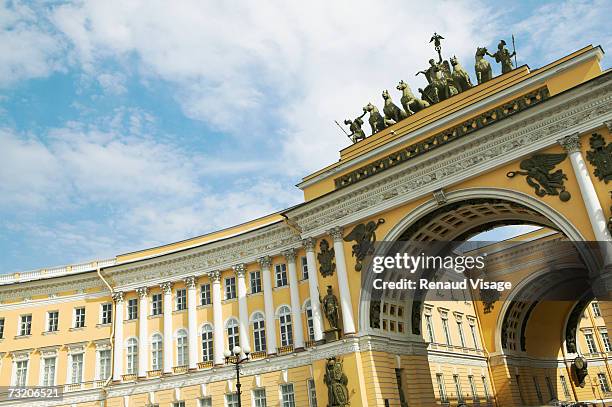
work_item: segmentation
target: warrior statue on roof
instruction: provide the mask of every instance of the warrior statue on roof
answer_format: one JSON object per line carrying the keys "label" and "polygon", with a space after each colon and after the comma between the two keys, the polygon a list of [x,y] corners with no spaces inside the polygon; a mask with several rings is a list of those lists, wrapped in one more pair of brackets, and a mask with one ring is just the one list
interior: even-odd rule
{"label": "warrior statue on roof", "polygon": [[517,54],[514,50],[511,54],[506,47],[506,43],[502,38],[498,45],[498,50],[493,54],[487,53],[487,55],[494,58],[497,63],[501,63],[502,74],[509,72],[513,69],[512,57],[513,57]]}

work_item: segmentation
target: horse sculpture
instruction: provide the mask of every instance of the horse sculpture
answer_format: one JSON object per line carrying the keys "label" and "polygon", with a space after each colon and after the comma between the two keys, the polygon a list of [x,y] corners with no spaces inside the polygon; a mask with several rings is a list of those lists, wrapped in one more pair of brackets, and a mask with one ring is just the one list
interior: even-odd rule
{"label": "horse sculpture", "polygon": [[408,84],[401,80],[396,88],[398,90],[402,92],[401,103],[403,107],[405,112],[409,115],[413,114],[429,106],[428,102],[421,99],[416,98],[412,92]]}
{"label": "horse sculpture", "polygon": [[407,117],[407,113],[394,104],[387,89],[382,92],[382,96],[384,100],[384,108],[383,108],[385,124],[388,126],[394,124]]}
{"label": "horse sculpture", "polygon": [[364,112],[370,112],[369,120],[368,120],[371,126],[372,131],[372,135],[383,129],[387,127],[384,119],[377,108],[371,103],[369,103],[363,108]]}
{"label": "horse sculpture", "polygon": [[458,92],[462,92],[472,87],[471,78],[470,80],[469,74],[465,70],[460,64],[455,56],[449,59],[453,68],[452,77],[454,83],[456,88],[457,88]]}
{"label": "horse sculpture", "polygon": [[476,51],[475,58],[475,70],[478,82],[478,84],[484,83],[492,79],[492,69],[490,64],[487,60],[483,59],[487,52],[487,47],[478,47]]}

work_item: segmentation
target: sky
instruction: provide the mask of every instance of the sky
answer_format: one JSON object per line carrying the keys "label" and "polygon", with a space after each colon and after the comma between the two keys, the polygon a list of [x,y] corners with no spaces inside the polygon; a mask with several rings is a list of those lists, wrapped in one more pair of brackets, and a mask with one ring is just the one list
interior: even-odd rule
{"label": "sky", "polygon": [[612,2],[600,0],[514,1],[504,5],[491,1],[385,1],[376,3],[361,1],[154,1],[99,1],[41,1],[34,3],[0,0],[0,274],[99,259],[204,234],[289,207],[302,201],[302,192],[294,186],[304,176],[338,160],[338,151],[350,143],[333,122],[358,116],[369,101],[382,108],[381,90],[388,89],[399,106],[400,95],[394,88],[402,78],[415,90],[425,84],[423,76],[415,76],[435,54],[429,40],[434,31],[444,36],[442,52],[446,58],[455,54],[474,80],[473,67],[475,47],[486,46],[493,50],[502,37],[509,43],[514,33],[519,64],[537,68],[588,44],[601,45],[605,51],[612,49],[609,20]]}

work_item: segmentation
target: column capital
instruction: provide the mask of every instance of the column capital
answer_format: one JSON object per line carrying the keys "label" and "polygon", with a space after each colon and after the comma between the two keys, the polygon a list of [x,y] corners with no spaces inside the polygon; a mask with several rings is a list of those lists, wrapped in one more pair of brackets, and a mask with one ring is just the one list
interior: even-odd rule
{"label": "column capital", "polygon": [[140,298],[145,298],[148,294],[148,288],[146,287],[140,287],[142,288],[137,288],[136,291],[138,294]]}
{"label": "column capital", "polygon": [[113,300],[116,302],[123,302],[124,298],[124,293],[120,291],[118,292],[114,292],[112,295]]}
{"label": "column capital", "polygon": [[270,268],[272,262],[270,256],[264,256],[259,259],[259,262],[262,268]]}
{"label": "column capital", "polygon": [[188,289],[195,289],[196,287],[196,280],[195,276],[189,276],[184,279],[185,284]]}
{"label": "column capital", "polygon": [[212,281],[215,282],[220,282],[220,278],[221,274],[220,271],[216,270],[211,272],[210,272],[209,276]]}
{"label": "column capital", "polygon": [[164,294],[171,294],[171,292],[173,284],[172,282],[165,282],[160,284],[160,288],[161,288]]}
{"label": "column capital", "polygon": [[568,154],[576,152],[580,152],[581,146],[579,133],[575,133],[558,140],[558,142]]}
{"label": "column capital", "polygon": [[612,120],[607,120],[609,121],[605,121],[604,124],[607,128],[609,133],[612,133]]}
{"label": "column capital", "polygon": [[238,278],[244,278],[246,271],[246,267],[244,263],[242,263],[232,267]]}
{"label": "column capital", "polygon": [[336,226],[328,231],[327,233],[333,238],[334,242],[339,241],[341,241],[343,237],[343,228],[339,226]]}
{"label": "column capital", "polygon": [[288,262],[294,262],[296,258],[296,251],[293,247],[292,249],[289,249],[282,252],[282,255],[286,258]]}
{"label": "column capital", "polygon": [[306,251],[314,251],[315,243],[316,245],[316,239],[312,237],[309,237],[302,240],[302,244],[304,247]]}

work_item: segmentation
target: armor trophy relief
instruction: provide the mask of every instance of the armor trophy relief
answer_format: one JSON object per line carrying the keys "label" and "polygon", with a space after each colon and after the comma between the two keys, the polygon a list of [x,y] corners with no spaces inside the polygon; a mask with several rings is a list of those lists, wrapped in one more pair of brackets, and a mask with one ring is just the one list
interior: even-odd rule
{"label": "armor trophy relief", "polygon": [[[371,101],[363,107],[363,113],[354,119],[345,119],[344,124],[348,126],[350,133],[348,133],[337,123],[353,144],[368,138],[362,127],[364,123],[363,117],[369,113],[368,122],[371,128],[371,136],[430,106],[450,98],[473,87],[473,83],[468,73],[455,55],[445,61],[442,55],[442,41],[444,37],[435,32],[430,40],[437,54],[437,59],[432,58],[428,61],[429,65],[423,70],[417,72],[416,76],[423,75],[428,83],[424,88],[417,88],[421,98],[416,97],[407,83],[402,79],[396,87],[402,93],[400,101],[402,106],[401,108],[393,102],[392,96],[387,89],[382,92],[383,104],[383,114]],[[505,40],[501,39],[498,44],[496,53],[491,54],[486,47],[477,47],[475,54],[475,60],[474,69],[478,85],[493,79],[492,66],[485,57],[494,58],[496,63],[500,63],[502,75],[511,71],[516,65],[516,50],[511,52],[507,49]],[[514,49],[514,36],[512,36],[512,44]],[[515,63],[511,62],[514,56]]]}

